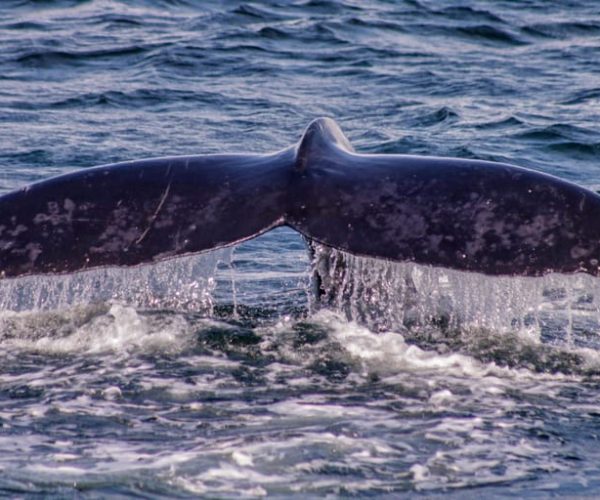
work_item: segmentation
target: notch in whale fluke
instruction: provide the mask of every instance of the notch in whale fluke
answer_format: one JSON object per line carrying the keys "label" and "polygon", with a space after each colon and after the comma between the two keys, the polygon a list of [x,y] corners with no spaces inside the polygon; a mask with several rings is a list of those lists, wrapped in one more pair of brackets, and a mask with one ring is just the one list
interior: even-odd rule
{"label": "notch in whale fluke", "polygon": [[551,272],[600,274],[600,196],[562,179],[515,166],[482,161],[393,155],[357,155],[337,124],[327,117],[311,122],[297,145],[271,155],[206,155],[142,160],[91,168],[43,181],[0,197],[0,273],[5,277],[46,273],[66,273],[95,267],[136,265],[231,245],[258,235],[280,225],[288,225],[312,240],[359,255],[444,267],[487,274],[537,276]]}

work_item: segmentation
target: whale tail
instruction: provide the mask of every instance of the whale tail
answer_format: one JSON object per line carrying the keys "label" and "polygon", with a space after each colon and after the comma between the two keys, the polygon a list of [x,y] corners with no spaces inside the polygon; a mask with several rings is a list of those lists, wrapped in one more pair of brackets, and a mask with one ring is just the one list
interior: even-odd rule
{"label": "whale tail", "polygon": [[583,272],[600,275],[600,195],[551,176],[511,165],[472,160],[391,155],[358,155],[333,119],[321,118],[311,123],[297,145],[271,155],[212,155],[149,159],[86,169],[44,181],[0,197],[0,274],[5,277],[46,273],[65,273],[101,266],[124,266],[140,264],[235,244],[281,225],[292,227],[311,240],[358,255],[492,274],[536,276],[550,272]]}

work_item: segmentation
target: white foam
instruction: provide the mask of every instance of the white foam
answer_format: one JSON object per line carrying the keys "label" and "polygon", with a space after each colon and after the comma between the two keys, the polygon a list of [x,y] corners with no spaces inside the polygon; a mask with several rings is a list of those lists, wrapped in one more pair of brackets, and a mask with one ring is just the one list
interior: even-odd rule
{"label": "white foam", "polygon": [[336,340],[360,367],[364,374],[376,373],[382,375],[390,375],[405,371],[443,371],[460,376],[479,377],[491,374],[505,375],[509,370],[500,368],[493,364],[485,364],[477,361],[472,357],[456,353],[448,354],[439,354],[435,352],[425,351],[414,345],[408,344],[400,333],[392,332],[386,332],[374,333],[367,328],[354,322],[347,322],[338,315],[328,311],[321,311],[313,318],[331,329],[332,338]]}
{"label": "white foam", "polygon": [[253,460],[251,455],[235,450],[237,451],[232,452],[232,458],[236,464],[243,467],[246,466],[253,466]]}
{"label": "white foam", "polygon": [[102,393],[103,397],[107,400],[116,400],[121,398],[122,396],[122,392],[119,387],[113,386],[103,389]]}
{"label": "white foam", "polygon": [[[109,353],[125,354],[137,352],[153,352],[176,353],[186,349],[192,340],[192,329],[184,316],[175,314],[151,316],[145,315],[131,307],[113,303],[108,309],[99,309],[88,315],[84,314],[82,320],[78,315],[81,311],[75,310],[52,313],[19,313],[5,314],[0,317],[0,324],[5,335],[3,346],[56,354],[71,353],[86,353],[90,354]],[[7,336],[5,325],[10,325],[14,331],[14,335]],[[48,326],[48,321],[56,320],[61,328],[56,329],[52,323]]]}
{"label": "white foam", "polygon": [[27,471],[33,472],[37,474],[47,475],[57,475],[80,476],[87,474],[89,471],[84,468],[82,468],[71,466],[57,465],[37,464],[27,466]]}
{"label": "white foam", "polygon": [[435,406],[443,406],[447,403],[452,402],[456,399],[450,390],[444,389],[433,393],[429,398],[429,402]]}
{"label": "white foam", "polygon": [[420,464],[415,464],[410,467],[410,471],[413,476],[415,482],[423,482],[429,479],[429,468]]}

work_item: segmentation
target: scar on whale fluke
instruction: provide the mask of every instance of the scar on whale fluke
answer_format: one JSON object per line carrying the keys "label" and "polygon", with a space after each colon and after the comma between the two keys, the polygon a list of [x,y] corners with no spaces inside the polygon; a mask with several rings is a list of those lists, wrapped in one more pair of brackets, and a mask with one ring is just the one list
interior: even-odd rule
{"label": "scar on whale fluke", "polygon": [[172,157],[132,161],[85,169],[39,182],[0,197],[0,272],[3,277],[48,273],[66,273],[101,266],[129,266],[236,244],[279,226],[290,226],[310,240],[355,254],[394,261],[405,261],[493,275],[537,276],[552,272],[600,274],[600,195],[550,175],[507,164],[465,159],[356,153],[336,123],[325,117],[311,122],[297,144],[273,154],[227,154]]}

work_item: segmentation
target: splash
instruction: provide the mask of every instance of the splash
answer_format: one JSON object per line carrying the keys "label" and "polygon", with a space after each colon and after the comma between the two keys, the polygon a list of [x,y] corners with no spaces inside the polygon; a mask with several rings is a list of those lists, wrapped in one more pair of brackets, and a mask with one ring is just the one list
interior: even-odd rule
{"label": "splash", "polygon": [[218,250],[207,253],[169,260],[150,265],[145,265],[126,268],[107,267],[65,275],[39,275],[0,281],[0,311],[22,311],[63,309],[75,305],[114,301],[139,308],[195,311],[211,315],[213,307],[213,298],[212,293],[215,287],[215,271],[219,261],[226,260],[229,250]]}
{"label": "splash", "polygon": [[344,314],[348,320],[356,321],[376,331],[401,330],[422,332],[430,328],[445,335],[451,331],[484,330],[500,333],[515,333],[535,341],[567,346],[600,348],[600,280],[586,274],[563,275],[554,274],[533,278],[506,276],[491,276],[407,263],[395,263],[356,256],[320,245],[314,245],[315,256],[313,264],[320,304]]}

